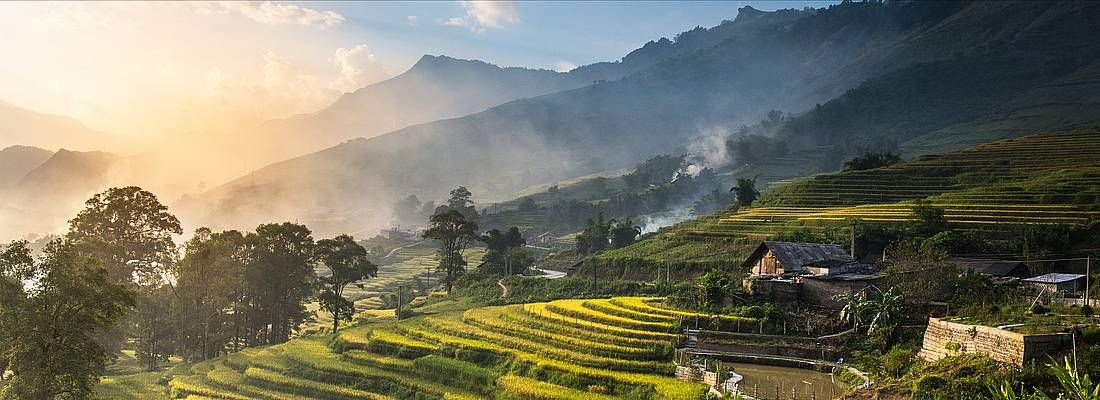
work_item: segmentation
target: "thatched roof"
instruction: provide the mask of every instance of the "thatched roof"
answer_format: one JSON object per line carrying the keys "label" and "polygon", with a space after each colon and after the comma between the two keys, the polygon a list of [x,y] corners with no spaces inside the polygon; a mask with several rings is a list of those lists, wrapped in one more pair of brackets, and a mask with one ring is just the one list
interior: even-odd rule
{"label": "thatched roof", "polygon": [[816,243],[801,243],[764,241],[750,256],[742,265],[743,268],[748,268],[770,250],[784,268],[790,270],[800,269],[806,266],[815,265],[841,265],[856,262],[843,247],[837,245]]}

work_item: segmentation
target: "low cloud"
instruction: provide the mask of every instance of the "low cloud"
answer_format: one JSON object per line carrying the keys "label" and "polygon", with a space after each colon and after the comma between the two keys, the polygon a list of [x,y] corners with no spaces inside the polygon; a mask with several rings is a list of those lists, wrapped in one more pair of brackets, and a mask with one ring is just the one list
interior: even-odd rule
{"label": "low cloud", "polygon": [[506,24],[519,24],[521,20],[519,9],[514,3],[503,1],[459,1],[458,3],[465,9],[466,17],[453,17],[445,20],[443,25],[467,27],[476,32],[481,32],[488,28],[499,28]]}
{"label": "low cloud", "polygon": [[577,65],[574,63],[562,60],[557,62],[553,65],[553,69],[558,72],[567,72],[577,68]]}
{"label": "low cloud", "polygon": [[259,23],[269,25],[284,25],[315,26],[323,28],[330,28],[338,26],[345,21],[345,16],[332,11],[325,11],[303,7],[293,4],[266,2],[259,3],[251,2],[218,2],[218,6],[225,10],[233,12]]}
{"label": "low cloud", "polygon": [[333,56],[332,61],[338,68],[340,75],[331,86],[335,89],[345,92],[350,92],[385,78],[387,74],[384,68],[376,61],[375,56],[366,44],[362,44],[349,48],[338,48]]}

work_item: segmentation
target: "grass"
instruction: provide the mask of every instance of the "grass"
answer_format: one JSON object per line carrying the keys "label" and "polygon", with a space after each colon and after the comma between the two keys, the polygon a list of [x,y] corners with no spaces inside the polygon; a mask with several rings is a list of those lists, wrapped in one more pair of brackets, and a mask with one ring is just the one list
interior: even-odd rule
{"label": "grass", "polygon": [[[657,327],[668,331],[683,312],[664,308],[642,297],[588,300],[570,300],[441,312],[400,321],[374,319],[342,330],[338,336],[317,334],[301,337],[277,346],[249,349],[221,358],[191,365],[181,364],[166,372],[107,377],[97,388],[97,398],[150,399],[158,398],[299,400],[304,399],[481,399],[485,398],[586,399],[699,399],[706,387],[672,378],[671,348],[680,337],[673,333],[640,330]],[[619,315],[599,311],[613,308]]]}

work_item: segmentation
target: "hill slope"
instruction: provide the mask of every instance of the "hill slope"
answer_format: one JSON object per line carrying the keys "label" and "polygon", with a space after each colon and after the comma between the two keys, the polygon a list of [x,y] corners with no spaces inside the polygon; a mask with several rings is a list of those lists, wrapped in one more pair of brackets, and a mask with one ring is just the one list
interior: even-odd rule
{"label": "hill slope", "polygon": [[66,117],[35,112],[1,101],[0,103],[0,145],[23,145],[51,149],[64,148],[90,150],[102,150],[111,149],[118,145],[117,139],[109,134],[89,129],[76,120]]}
{"label": "hill slope", "polygon": [[53,152],[36,147],[15,145],[0,150],[0,190],[4,190],[18,182],[24,176],[29,172],[39,166],[52,156]]}
{"label": "hill slope", "polygon": [[[857,218],[866,224],[888,224],[911,221],[916,200],[924,200],[945,210],[945,216],[953,229],[983,232],[990,239],[1014,233],[1026,226],[1059,224],[1082,227],[1095,225],[1100,219],[1100,129],[1037,134],[979,145],[941,155],[924,156],[912,161],[877,169],[820,175],[779,185],[747,209],[721,213],[687,222],[640,243],[600,255],[601,263],[651,263],[677,256],[677,262],[721,263],[708,249],[725,248],[716,254],[743,254],[745,249],[763,238],[803,231],[819,231],[846,226],[848,218]],[[726,266],[740,261],[736,256],[725,260]]]}

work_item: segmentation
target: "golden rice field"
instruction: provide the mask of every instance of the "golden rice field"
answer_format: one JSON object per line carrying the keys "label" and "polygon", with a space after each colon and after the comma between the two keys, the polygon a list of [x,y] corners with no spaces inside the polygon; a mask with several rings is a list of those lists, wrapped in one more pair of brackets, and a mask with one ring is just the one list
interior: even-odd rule
{"label": "golden rice field", "polygon": [[400,321],[376,319],[343,330],[337,335],[319,334],[302,337],[281,345],[250,349],[215,360],[191,365],[180,365],[167,372],[105,378],[97,389],[98,398],[147,399],[177,398],[200,399],[330,399],[608,399],[701,399],[706,386],[673,378],[672,352],[681,339],[677,332],[681,319],[698,315],[665,308],[650,298],[616,298],[590,300],[563,300],[541,303],[481,308],[419,316]]}
{"label": "golden rice field", "polygon": [[1037,134],[979,145],[942,155],[924,156],[912,161],[877,169],[817,175],[810,178],[787,181],[777,185],[750,208],[693,226],[686,231],[689,235],[710,236],[767,236],[794,229],[818,229],[854,218],[864,221],[886,223],[911,221],[915,200],[925,200],[945,210],[945,216],[956,228],[993,231],[1001,231],[1022,225],[1067,224],[1081,226],[1100,221],[1100,131],[1076,131],[1074,132]]}

